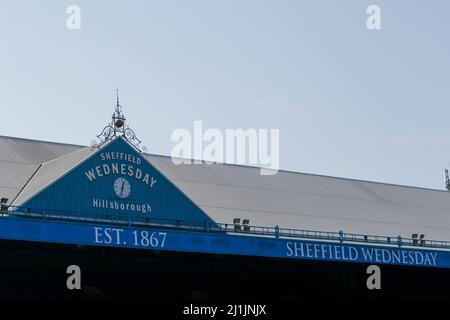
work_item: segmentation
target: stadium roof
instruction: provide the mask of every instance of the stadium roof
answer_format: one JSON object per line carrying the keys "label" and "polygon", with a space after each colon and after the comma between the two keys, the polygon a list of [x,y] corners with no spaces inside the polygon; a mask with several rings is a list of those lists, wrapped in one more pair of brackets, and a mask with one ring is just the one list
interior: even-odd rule
{"label": "stadium roof", "polygon": [[[450,240],[450,193],[444,191],[332,177],[284,171],[280,171],[275,175],[262,177],[258,168],[235,165],[219,164],[187,164],[175,165],[168,156],[145,154],[150,163],[154,166],[215,221],[225,223],[232,223],[234,218],[249,219],[251,225],[274,226],[289,228],[328,231],[343,231],[347,233],[409,237],[414,233],[425,234],[427,239],[440,240]],[[35,191],[23,188],[32,177],[36,180],[35,186],[58,177],[80,160],[89,156],[91,148],[81,146],[0,136],[0,197],[7,197],[10,202],[19,195],[25,198]]]}

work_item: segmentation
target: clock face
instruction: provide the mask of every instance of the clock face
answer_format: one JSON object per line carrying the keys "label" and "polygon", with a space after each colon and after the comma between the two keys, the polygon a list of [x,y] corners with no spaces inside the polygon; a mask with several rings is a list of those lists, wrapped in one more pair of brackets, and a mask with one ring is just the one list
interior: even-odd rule
{"label": "clock face", "polygon": [[114,182],[114,190],[117,196],[121,198],[126,198],[130,195],[131,191],[131,187],[129,182],[124,178],[117,178]]}

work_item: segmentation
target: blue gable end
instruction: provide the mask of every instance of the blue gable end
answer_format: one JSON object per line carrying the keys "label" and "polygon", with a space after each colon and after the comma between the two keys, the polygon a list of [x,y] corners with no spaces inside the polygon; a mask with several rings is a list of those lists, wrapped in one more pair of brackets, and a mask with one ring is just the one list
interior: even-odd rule
{"label": "blue gable end", "polygon": [[126,219],[130,217],[134,220],[164,219],[196,222],[203,225],[212,221],[206,214],[152,165],[123,138],[119,137],[96,152],[83,162],[25,202],[21,207],[33,210],[46,210],[50,212],[67,212],[79,214],[88,217],[112,217]]}

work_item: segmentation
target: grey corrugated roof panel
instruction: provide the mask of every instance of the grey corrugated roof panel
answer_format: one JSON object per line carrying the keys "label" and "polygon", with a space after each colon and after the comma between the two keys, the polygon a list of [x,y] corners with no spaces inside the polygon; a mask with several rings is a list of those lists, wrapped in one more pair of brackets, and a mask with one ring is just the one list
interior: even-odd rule
{"label": "grey corrugated roof panel", "polygon": [[[308,221],[322,219],[328,220],[327,227],[332,229],[325,229],[325,224],[318,230],[343,231],[354,233],[374,234],[386,234],[383,230],[390,224],[410,225],[434,228],[446,228],[447,235],[450,235],[450,210],[428,206],[417,206],[406,203],[396,204],[380,201],[334,197],[318,194],[310,194],[283,192],[272,190],[256,190],[251,188],[188,182],[179,180],[174,183],[191,196],[194,201],[212,217],[218,221],[229,223],[236,217],[245,218],[250,218],[252,224],[259,225],[279,225],[284,227],[317,230],[317,226],[308,224]],[[365,221],[366,227],[362,229],[354,229],[348,224],[350,220],[359,221]],[[245,211],[245,215],[239,216],[238,211]],[[388,235],[394,236],[402,232],[397,229],[397,233]],[[415,229],[418,232],[424,228]],[[403,233],[404,236],[411,235]]]}
{"label": "grey corrugated roof panel", "polygon": [[16,141],[26,141],[34,143],[41,143],[55,145],[59,145],[64,147],[68,147],[83,148],[87,146],[85,145],[74,144],[61,142],[54,141],[50,141],[21,137],[16,137],[10,136],[0,135],[0,140],[8,140],[10,139]]}
{"label": "grey corrugated roof panel", "polygon": [[[86,145],[81,145],[58,142],[54,142],[18,137],[5,136],[0,135],[0,150],[4,150],[1,144],[6,141],[11,141],[15,144],[22,142],[25,144],[30,142],[30,146],[24,146],[27,148],[31,146],[49,147],[51,151],[48,155],[44,156],[42,162],[37,154],[31,154],[31,156],[25,158],[32,163],[42,163],[76,150],[86,147]],[[318,174],[310,173],[306,173],[280,169],[279,174],[284,173],[295,176],[296,175],[314,176],[324,178],[329,178],[335,180],[355,181],[358,182],[373,184],[377,185],[410,188],[424,190],[428,190],[434,192],[441,192],[446,194],[450,193],[445,190],[428,188],[416,186],[394,184],[386,182],[364,180]],[[253,169],[259,172],[259,167],[235,164],[213,164],[213,166],[238,167],[246,169]],[[160,158],[165,159],[170,158],[169,156],[145,153],[144,155],[155,159]],[[0,154],[0,160],[3,160]],[[13,160],[13,162],[17,162],[17,160]]]}
{"label": "grey corrugated roof panel", "polygon": [[0,160],[25,163],[31,163],[40,164],[61,156],[68,153],[75,151],[81,148],[80,146],[35,140],[0,136]]}
{"label": "grey corrugated roof panel", "polygon": [[342,230],[350,233],[373,234],[410,237],[412,233],[426,232],[427,236],[443,240],[450,238],[450,193],[427,189],[368,182],[364,181],[282,171],[273,176],[260,176],[258,168],[230,165],[202,165],[194,164],[174,165],[169,157],[148,155],[150,162],[163,172],[181,189],[216,221],[231,223],[234,218],[249,218],[251,224],[315,230],[334,231]]}
{"label": "grey corrugated roof panel", "polygon": [[[430,188],[417,186],[405,185],[386,182],[378,181],[374,181],[352,178],[333,176],[321,174],[309,173],[280,169],[277,175],[282,173],[286,173],[295,178],[296,175],[309,176],[314,176],[322,178],[329,178],[335,180],[353,181],[371,184],[378,184],[384,186],[388,186],[410,188],[424,190],[428,190],[434,192],[438,192],[449,193],[447,190]],[[260,168],[255,166],[238,164],[222,163],[208,163],[203,160],[202,165],[216,166],[237,167],[248,169],[253,169],[259,172]],[[170,156],[144,153],[144,155],[155,160],[159,158],[164,159],[168,158],[173,159]],[[174,158],[179,160],[180,159],[188,161],[192,159],[178,158]],[[270,175],[266,176],[270,178]],[[182,164],[181,167],[185,164]]]}
{"label": "grey corrugated roof panel", "polygon": [[[41,165],[14,200],[13,201],[12,205],[19,207],[35,195],[60,178],[84,161],[96,152],[99,148],[85,147],[72,152],[68,153],[46,162]],[[106,142],[102,147],[108,144]]]}
{"label": "grey corrugated roof panel", "polygon": [[39,165],[37,164],[23,163],[19,163],[0,161],[0,177],[1,175],[0,184],[1,187],[8,187],[21,188],[27,181],[34,172],[35,172]]}
{"label": "grey corrugated roof panel", "polygon": [[202,208],[206,210],[210,216],[221,220],[225,219],[231,224],[228,217],[232,216],[241,217],[250,217],[251,224],[262,226],[271,226],[273,227],[277,225],[289,228],[318,231],[332,231],[337,232],[341,230],[347,233],[353,233],[365,235],[377,235],[390,236],[394,238],[398,235],[405,237],[410,238],[413,233],[422,233],[426,235],[427,239],[435,239],[444,241],[449,239],[449,227],[442,227],[437,223],[431,226],[406,221],[401,223],[386,221],[378,221],[355,218],[346,218],[338,216],[329,216],[316,213],[308,215],[299,213],[287,214],[276,212],[247,211],[233,208],[228,208],[206,207]]}
{"label": "grey corrugated roof panel", "polygon": [[19,193],[20,189],[21,188],[7,187],[0,186],[0,197],[3,198],[7,198],[8,200],[7,204],[10,204],[13,198]]}
{"label": "grey corrugated roof panel", "polygon": [[[170,157],[146,154],[147,159],[211,217],[218,222],[231,223],[234,218],[249,218],[252,225],[271,226],[328,231],[340,231],[355,233],[410,237],[412,233],[424,233],[428,239],[450,240],[450,193],[445,191],[406,186],[285,171],[280,171],[274,176],[261,176],[259,168],[236,165],[212,164],[175,165]],[[16,167],[10,169],[17,172],[21,170],[18,162],[36,163],[52,156],[59,157],[82,147],[5,137],[0,137],[0,152],[14,152],[11,163],[17,163]],[[0,179],[7,176],[0,171]],[[41,149],[49,150],[43,153]]]}
{"label": "grey corrugated roof panel", "polygon": [[[326,197],[332,197],[373,201],[389,202],[395,204],[423,205],[425,199],[427,203],[433,203],[434,207],[450,209],[450,193],[438,190],[369,182],[358,180],[338,178],[326,176],[281,171],[277,174],[272,176],[260,176],[258,168],[230,165],[208,165],[188,164],[177,165],[173,164],[169,157],[148,155],[149,160],[161,170],[167,171],[166,175],[174,181],[179,180],[220,185],[239,188],[241,187],[292,193],[304,194],[313,196],[318,195]],[[418,194],[426,195],[426,199],[414,197]]]}

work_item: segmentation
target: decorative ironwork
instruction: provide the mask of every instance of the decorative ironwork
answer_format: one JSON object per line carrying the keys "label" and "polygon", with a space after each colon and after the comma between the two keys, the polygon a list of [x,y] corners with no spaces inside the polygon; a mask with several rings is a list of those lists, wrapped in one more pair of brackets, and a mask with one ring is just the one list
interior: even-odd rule
{"label": "decorative ironwork", "polygon": [[119,102],[118,90],[116,90],[116,105],[115,110],[111,118],[111,122],[104,128],[100,134],[96,136],[96,139],[92,140],[91,143],[92,147],[98,147],[107,141],[115,139],[117,137],[121,136],[133,145],[138,151],[143,152],[147,152],[148,148],[144,145],[142,145],[142,141],[137,137],[135,133],[126,123],[126,118],[122,111],[122,106]]}

